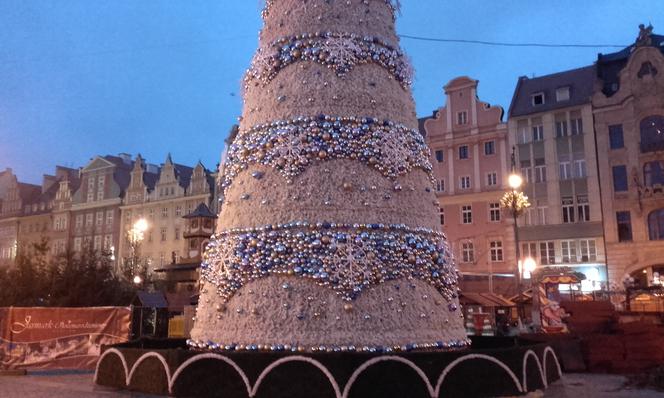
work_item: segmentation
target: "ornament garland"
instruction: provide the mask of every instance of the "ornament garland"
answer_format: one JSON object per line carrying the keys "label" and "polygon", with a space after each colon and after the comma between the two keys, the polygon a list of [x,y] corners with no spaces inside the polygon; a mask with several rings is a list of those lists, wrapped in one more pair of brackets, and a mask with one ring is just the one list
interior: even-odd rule
{"label": "ornament garland", "polygon": [[373,62],[388,70],[391,76],[399,82],[405,90],[412,84],[413,74],[413,68],[411,63],[402,51],[389,45],[379,38],[370,36],[361,36],[349,33],[328,33],[308,33],[285,37],[276,40],[266,47],[258,49],[244,78],[245,91],[253,80],[267,85],[284,67],[299,61],[307,61],[316,62],[334,70],[337,75],[342,76],[349,72],[356,65]]}
{"label": "ornament garland", "polygon": [[[347,302],[357,298],[363,290],[391,280],[416,278],[430,284],[449,302],[457,297],[457,273],[451,252],[443,235],[423,229],[413,230],[401,225],[365,224],[352,225],[327,223],[312,224],[300,222],[283,225],[269,226],[253,230],[227,231],[213,237],[206,251],[201,267],[203,280],[215,287],[223,303],[227,302],[241,287],[254,280],[272,275],[285,275],[310,279],[322,286],[331,288]],[[447,310],[454,313],[458,308],[452,302]]]}
{"label": "ornament garland", "polygon": [[232,183],[234,178],[250,164],[258,163],[277,169],[289,182],[315,160],[344,159],[359,160],[380,172],[385,176],[391,178],[406,174],[416,168],[424,170],[433,182],[429,150],[419,132],[387,120],[381,121],[373,118],[339,117],[320,115],[316,117],[302,117],[258,125],[249,130],[239,132],[228,151],[222,186],[224,194]]}

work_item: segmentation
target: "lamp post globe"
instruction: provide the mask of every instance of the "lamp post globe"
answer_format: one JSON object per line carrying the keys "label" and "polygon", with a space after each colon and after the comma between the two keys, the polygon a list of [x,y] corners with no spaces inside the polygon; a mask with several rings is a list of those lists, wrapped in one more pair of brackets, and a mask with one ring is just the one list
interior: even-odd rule
{"label": "lamp post globe", "polygon": [[510,187],[514,190],[518,190],[522,185],[523,183],[523,179],[519,174],[513,173],[509,175],[508,179],[508,183]]}

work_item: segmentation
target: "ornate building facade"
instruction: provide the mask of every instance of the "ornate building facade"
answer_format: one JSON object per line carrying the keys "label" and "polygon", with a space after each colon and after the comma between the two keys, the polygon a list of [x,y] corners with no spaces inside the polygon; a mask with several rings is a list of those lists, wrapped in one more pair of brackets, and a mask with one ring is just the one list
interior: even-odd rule
{"label": "ornate building facade", "polygon": [[507,185],[509,149],[507,138],[507,124],[502,121],[503,109],[480,101],[477,96],[478,81],[467,77],[458,77],[445,85],[446,105],[435,112],[433,117],[419,120],[431,151],[438,199],[440,203],[440,218],[457,258],[457,263],[463,275],[462,287],[463,291],[494,291],[498,293],[509,293],[514,287],[513,279],[504,279],[513,275],[516,266],[513,231],[498,203]]}
{"label": "ornate building facade", "polygon": [[618,283],[631,275],[641,287],[664,283],[664,46],[664,36],[652,35],[652,27],[641,27],[641,32],[635,44],[619,52],[605,55],[600,54],[597,61],[597,82],[592,100],[599,157],[599,171],[602,184],[602,203],[604,215],[604,229],[610,278]]}
{"label": "ornate building facade", "polygon": [[185,239],[186,225],[183,217],[193,212],[202,203],[208,206],[214,205],[215,175],[205,168],[200,161],[194,168],[174,163],[170,155],[161,166],[147,164],[139,154],[134,162],[126,195],[122,201],[120,228],[122,237],[120,241],[118,253],[122,259],[129,258],[131,247],[128,239],[129,233],[137,219],[145,219],[148,223],[148,228],[140,245],[140,255],[147,260],[152,269],[179,262],[181,257],[188,257]]}

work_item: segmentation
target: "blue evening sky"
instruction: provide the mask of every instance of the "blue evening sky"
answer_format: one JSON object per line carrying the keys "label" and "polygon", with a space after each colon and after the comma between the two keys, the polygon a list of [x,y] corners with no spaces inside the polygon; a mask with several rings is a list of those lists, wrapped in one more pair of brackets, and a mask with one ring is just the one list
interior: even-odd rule
{"label": "blue evening sky", "polygon": [[[96,154],[140,153],[152,163],[162,163],[169,151],[177,163],[193,164],[200,159],[209,168],[216,167],[225,136],[241,111],[239,83],[257,45],[257,34],[261,24],[258,0],[0,0],[0,170],[10,166],[23,182],[39,182],[43,173],[52,173],[56,164],[79,167]],[[656,33],[664,34],[664,0],[502,0],[402,0],[402,15],[397,23],[400,34],[489,41],[600,44],[631,44],[637,35],[639,23],[653,23]],[[403,46],[412,58],[417,72],[414,90],[419,115],[424,116],[443,104],[442,86],[454,77],[464,74],[480,80],[479,98],[507,109],[518,75],[542,75],[591,64],[599,53],[616,51],[610,48],[522,48],[401,40]]]}

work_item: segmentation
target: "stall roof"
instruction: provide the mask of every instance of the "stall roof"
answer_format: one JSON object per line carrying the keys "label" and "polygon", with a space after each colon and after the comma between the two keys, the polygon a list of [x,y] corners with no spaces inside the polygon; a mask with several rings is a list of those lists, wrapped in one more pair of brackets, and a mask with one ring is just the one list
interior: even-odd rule
{"label": "stall roof", "polygon": [[515,306],[515,303],[508,299],[496,294],[492,293],[482,293],[462,292],[461,297],[473,302],[482,306],[491,307],[508,307]]}
{"label": "stall roof", "polygon": [[166,299],[163,293],[159,292],[154,292],[138,291],[134,300],[134,303],[137,303],[144,307],[157,308],[167,308],[168,304]]}

